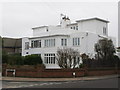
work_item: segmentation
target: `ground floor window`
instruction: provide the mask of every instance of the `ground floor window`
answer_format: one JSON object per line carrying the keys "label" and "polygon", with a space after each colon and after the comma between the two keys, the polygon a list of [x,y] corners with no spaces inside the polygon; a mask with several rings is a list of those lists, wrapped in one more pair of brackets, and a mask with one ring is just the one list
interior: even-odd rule
{"label": "ground floor window", "polygon": [[25,42],[25,49],[29,49],[29,42]]}
{"label": "ground floor window", "polygon": [[55,64],[55,54],[44,54],[44,59],[46,64]]}

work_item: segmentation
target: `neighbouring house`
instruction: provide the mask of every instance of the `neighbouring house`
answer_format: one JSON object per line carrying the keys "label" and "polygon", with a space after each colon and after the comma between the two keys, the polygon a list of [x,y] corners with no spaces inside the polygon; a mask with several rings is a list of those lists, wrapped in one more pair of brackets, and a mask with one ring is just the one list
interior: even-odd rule
{"label": "neighbouring house", "polygon": [[[98,18],[91,18],[87,19],[77,20],[76,23],[71,23],[71,22],[69,18],[70,17],[62,16],[60,25],[54,26],[44,26],[36,27],[32,28],[33,32],[33,37],[26,37],[22,38],[22,56],[30,55],[33,54],[37,54],[41,56],[43,60],[43,62],[46,66],[47,69],[58,68],[60,68],[57,63],[57,61],[55,57],[57,52],[58,48],[72,48],[79,51],[81,55],[82,54],[85,53],[90,56],[88,57],[94,58],[95,53],[94,48],[94,44],[97,43],[98,40],[104,38],[110,38],[108,39],[112,38],[108,36],[108,25],[109,21]],[[79,59],[81,58],[76,58]],[[113,41],[115,41],[114,39]],[[114,43],[115,45],[115,42]]]}
{"label": "neighbouring house", "polygon": [[[120,59],[120,25],[118,25],[118,45],[117,50],[117,54],[119,57]],[[118,19],[118,23],[120,23],[120,18],[119,16]],[[118,4],[119,8],[120,6],[120,1]],[[120,8],[117,9],[120,11]],[[118,17],[120,14],[120,13],[117,14],[119,14]]]}
{"label": "neighbouring house", "polygon": [[8,54],[16,54],[16,53],[21,55],[22,49],[22,38],[12,38],[6,37],[2,37],[2,51],[6,52]]}
{"label": "neighbouring house", "polygon": [[120,47],[117,47],[116,50],[116,54],[120,59]]}

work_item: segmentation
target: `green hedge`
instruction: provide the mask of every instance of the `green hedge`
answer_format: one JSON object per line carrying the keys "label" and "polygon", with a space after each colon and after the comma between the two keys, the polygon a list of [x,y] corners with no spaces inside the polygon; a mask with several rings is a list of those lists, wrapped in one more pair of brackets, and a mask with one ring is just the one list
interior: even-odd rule
{"label": "green hedge", "polygon": [[2,54],[2,63],[5,64],[5,63],[11,65],[32,65],[43,64],[41,57],[37,55],[31,55],[25,56],[21,56],[17,54],[10,55],[6,54]]}

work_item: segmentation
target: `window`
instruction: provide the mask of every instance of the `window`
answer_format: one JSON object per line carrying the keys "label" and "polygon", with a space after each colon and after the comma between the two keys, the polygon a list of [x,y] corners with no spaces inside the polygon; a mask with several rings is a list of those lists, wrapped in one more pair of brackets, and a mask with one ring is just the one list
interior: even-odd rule
{"label": "window", "polygon": [[67,46],[67,39],[61,39],[61,46]]}
{"label": "window", "polygon": [[76,30],[78,30],[78,26],[76,26]]}
{"label": "window", "polygon": [[45,30],[48,32],[48,29]]}
{"label": "window", "polygon": [[46,64],[55,64],[55,54],[44,54],[44,60]]}
{"label": "window", "polygon": [[72,28],[70,29],[78,30],[78,26],[74,26],[69,28]]}
{"label": "window", "polygon": [[107,34],[106,29],[106,27],[103,27],[103,34],[106,35]]}
{"label": "window", "polygon": [[80,38],[73,38],[73,46],[79,46],[80,44]]}
{"label": "window", "polygon": [[41,40],[32,40],[31,43],[31,48],[40,48],[41,46]]}
{"label": "window", "polygon": [[26,54],[29,54],[27,51]]}
{"label": "window", "polygon": [[47,47],[51,47],[55,46],[55,39],[46,39],[44,42],[44,46]]}
{"label": "window", "polygon": [[25,42],[25,49],[29,49],[29,42]]}
{"label": "window", "polygon": [[35,47],[34,46],[34,41],[31,41],[31,48]]}
{"label": "window", "polygon": [[75,26],[73,28],[75,31]]}

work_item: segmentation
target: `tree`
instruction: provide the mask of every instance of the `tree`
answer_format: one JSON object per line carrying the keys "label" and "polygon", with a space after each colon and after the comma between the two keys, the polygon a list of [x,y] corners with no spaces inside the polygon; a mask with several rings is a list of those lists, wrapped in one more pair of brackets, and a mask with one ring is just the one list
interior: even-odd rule
{"label": "tree", "polygon": [[110,40],[106,38],[102,39],[100,39],[95,45],[95,50],[97,53],[96,58],[97,60],[101,60],[103,65],[107,64],[108,65],[112,65],[114,57],[115,49],[113,43],[111,39]]}
{"label": "tree", "polygon": [[58,64],[61,68],[76,68],[78,64],[79,67],[80,61],[80,57],[79,59],[80,55],[78,51],[71,48],[64,48],[62,49],[58,49],[57,52],[57,56],[56,57]]}
{"label": "tree", "polygon": [[87,55],[84,53],[82,54],[81,55],[83,66],[84,67],[91,67],[92,65],[92,63],[94,59],[92,57],[92,59]]}

